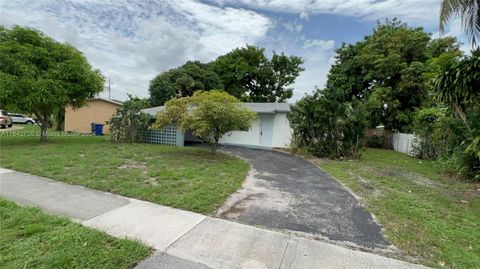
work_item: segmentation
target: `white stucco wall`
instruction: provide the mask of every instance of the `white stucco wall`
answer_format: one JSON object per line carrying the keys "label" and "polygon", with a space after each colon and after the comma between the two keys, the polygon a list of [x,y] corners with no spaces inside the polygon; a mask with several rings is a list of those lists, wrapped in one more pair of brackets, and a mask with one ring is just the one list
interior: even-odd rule
{"label": "white stucco wall", "polygon": [[229,133],[225,134],[220,140],[219,142],[222,143],[227,144],[250,145],[258,146],[260,143],[260,118],[258,117],[252,124],[251,128],[247,131],[236,131]]}
{"label": "white stucco wall", "polygon": [[289,122],[286,116],[287,113],[280,113],[276,112],[274,120],[273,133],[272,147],[279,147],[286,148],[290,146],[291,139],[293,131],[292,130],[289,125]]}
{"label": "white stucco wall", "polygon": [[[219,142],[225,144],[247,145],[252,146],[257,146],[261,147],[266,145],[261,145],[261,141],[260,130],[261,126],[260,119],[260,114],[252,125],[249,131],[237,131],[229,133],[225,135],[221,138]],[[286,113],[281,113],[277,112],[274,117],[273,124],[273,128],[272,143],[269,147],[289,147],[292,133],[288,120],[286,117]]]}

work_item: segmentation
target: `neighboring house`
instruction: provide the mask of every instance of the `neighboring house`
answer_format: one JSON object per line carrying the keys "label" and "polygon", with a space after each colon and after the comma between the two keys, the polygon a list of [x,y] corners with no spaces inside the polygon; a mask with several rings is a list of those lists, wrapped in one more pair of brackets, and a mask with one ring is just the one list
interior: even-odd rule
{"label": "neighboring house", "polygon": [[[99,98],[95,98],[88,101],[82,108],[73,109],[69,106],[66,107],[65,112],[65,131],[80,132],[91,132],[91,123],[106,124],[106,121],[110,120],[112,116],[121,105],[122,107],[122,103],[114,100]],[[105,125],[103,129],[103,133],[109,133],[109,126]]]}
{"label": "neighboring house", "polygon": [[[283,147],[289,147],[291,140],[292,130],[289,125],[286,115],[290,110],[290,104],[284,103],[243,103],[241,104],[258,113],[258,118],[253,123],[251,127],[248,131],[235,131],[225,134],[219,141],[221,144],[246,146],[262,148]],[[144,112],[149,114],[153,117],[155,117],[157,113],[164,110],[163,106],[141,110]],[[187,141],[200,141],[189,132],[186,133],[178,138]]]}

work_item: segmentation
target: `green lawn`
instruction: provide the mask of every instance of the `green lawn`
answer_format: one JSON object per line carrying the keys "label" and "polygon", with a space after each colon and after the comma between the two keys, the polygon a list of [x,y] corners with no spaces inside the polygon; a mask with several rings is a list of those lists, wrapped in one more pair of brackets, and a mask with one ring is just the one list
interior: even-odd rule
{"label": "green lawn", "polygon": [[66,219],[46,214],[39,209],[27,207],[21,207],[13,203],[0,199],[0,268],[42,268],[46,269],[57,268],[110,268],[114,269],[121,268],[133,268],[135,264],[149,256],[151,251],[148,247],[138,242],[122,239],[116,239],[104,233],[87,228]]}
{"label": "green lawn", "polygon": [[388,238],[407,255],[417,257],[426,265],[442,268],[480,268],[480,184],[463,182],[441,174],[441,169],[435,166],[433,162],[416,159],[403,154],[389,150],[367,149],[360,160],[341,161],[325,160],[314,160],[318,165],[347,186],[361,198],[371,212],[375,214],[384,228]]}
{"label": "green lawn", "polygon": [[50,137],[48,142],[44,144],[39,141],[39,137],[12,136],[14,132],[25,135],[30,131],[39,129],[35,126],[25,128],[8,134],[0,133],[0,166],[12,169],[84,186],[192,211],[209,214],[221,206],[226,198],[240,187],[249,170],[249,165],[244,161],[230,155],[219,153],[215,155],[210,154],[208,150],[201,148],[178,147],[153,144],[115,144],[108,141],[108,137]]}

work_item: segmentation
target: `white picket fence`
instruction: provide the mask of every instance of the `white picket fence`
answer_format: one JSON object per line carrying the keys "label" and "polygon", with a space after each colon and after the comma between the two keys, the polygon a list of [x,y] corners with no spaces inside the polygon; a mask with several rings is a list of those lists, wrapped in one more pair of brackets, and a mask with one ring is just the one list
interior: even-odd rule
{"label": "white picket fence", "polygon": [[415,135],[413,134],[401,133],[395,133],[393,134],[392,135],[392,143],[394,150],[400,152],[405,153],[409,155],[414,155],[413,151],[415,142]]}

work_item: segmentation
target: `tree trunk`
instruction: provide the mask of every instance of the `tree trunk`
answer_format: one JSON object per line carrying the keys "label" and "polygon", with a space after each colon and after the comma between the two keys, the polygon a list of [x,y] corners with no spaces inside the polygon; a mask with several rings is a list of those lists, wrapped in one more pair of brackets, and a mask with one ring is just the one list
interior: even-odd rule
{"label": "tree trunk", "polygon": [[470,131],[470,127],[467,121],[466,116],[462,109],[461,110],[460,106],[454,103],[454,105],[453,103],[454,108],[461,119],[469,131]]}
{"label": "tree trunk", "polygon": [[213,143],[211,143],[211,152],[212,154],[216,154],[217,147],[218,143],[218,139],[215,139]]}
{"label": "tree trunk", "polygon": [[41,142],[45,142],[47,141],[48,129],[48,120],[49,118],[47,114],[45,114],[42,120],[41,125],[41,129],[40,140]]}
{"label": "tree trunk", "polygon": [[64,129],[64,121],[65,115],[64,111],[58,111],[55,117],[55,129],[58,131],[63,131]]}

